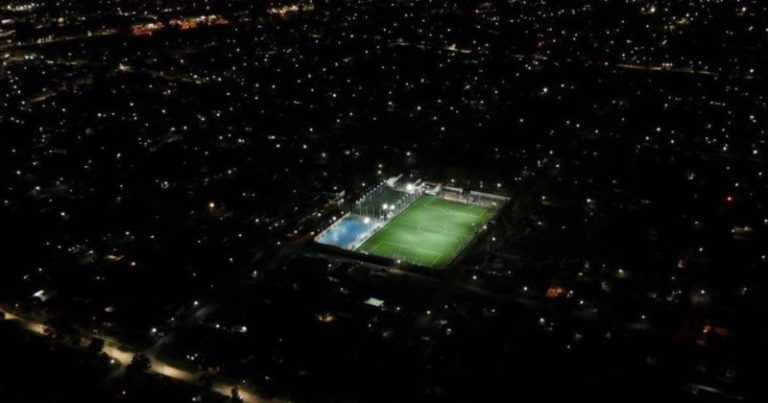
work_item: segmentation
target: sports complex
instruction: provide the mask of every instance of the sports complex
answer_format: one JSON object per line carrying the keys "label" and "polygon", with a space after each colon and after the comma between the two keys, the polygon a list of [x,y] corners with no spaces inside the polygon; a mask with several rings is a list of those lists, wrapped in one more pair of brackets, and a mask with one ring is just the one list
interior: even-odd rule
{"label": "sports complex", "polygon": [[487,224],[508,199],[502,196],[472,191],[468,192],[462,189],[418,181],[404,183],[399,176],[371,189],[351,206],[350,211],[319,234],[315,239],[319,243],[359,253],[387,258],[392,260],[430,268],[445,268],[485,229]]}

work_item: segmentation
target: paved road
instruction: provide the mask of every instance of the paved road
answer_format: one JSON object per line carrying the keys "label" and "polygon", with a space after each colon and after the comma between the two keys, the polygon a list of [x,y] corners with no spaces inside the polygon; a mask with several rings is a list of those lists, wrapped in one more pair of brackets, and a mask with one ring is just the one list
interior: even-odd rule
{"label": "paved road", "polygon": [[[149,371],[155,373],[190,384],[199,385],[199,377],[194,373],[170,364],[159,359],[151,352],[140,352],[147,355],[151,362],[151,367]],[[222,395],[229,396],[233,388],[237,386],[240,395],[244,402],[249,403],[264,403],[277,402],[257,395],[255,392],[246,389],[232,381],[226,380],[220,380],[213,383],[212,389]],[[128,365],[133,358],[135,353],[130,351],[118,341],[112,338],[107,338],[101,337],[105,342],[103,352],[117,362],[124,366]],[[23,328],[38,335],[44,335],[46,326],[31,319],[7,311],[3,309],[6,315],[5,320],[16,322]],[[92,337],[87,335],[86,342]]]}

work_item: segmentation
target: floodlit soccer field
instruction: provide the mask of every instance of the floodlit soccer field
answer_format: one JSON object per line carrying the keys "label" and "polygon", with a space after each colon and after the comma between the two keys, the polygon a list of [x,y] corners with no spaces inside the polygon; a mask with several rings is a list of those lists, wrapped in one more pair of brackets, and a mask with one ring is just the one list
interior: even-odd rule
{"label": "floodlit soccer field", "polygon": [[448,265],[493,215],[493,209],[477,205],[460,203],[426,195],[419,198],[362,244],[357,250],[366,253],[390,258],[428,267],[442,268]]}

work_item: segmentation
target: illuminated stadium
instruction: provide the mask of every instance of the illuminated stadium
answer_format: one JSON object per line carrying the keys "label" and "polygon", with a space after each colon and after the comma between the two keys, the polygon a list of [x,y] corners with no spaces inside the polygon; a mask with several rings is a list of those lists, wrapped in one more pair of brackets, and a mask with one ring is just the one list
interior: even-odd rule
{"label": "illuminated stadium", "polygon": [[369,191],[354,203],[350,211],[318,235],[315,240],[319,243],[359,253],[387,258],[392,260],[430,268],[445,268],[485,229],[488,222],[506,201],[505,197],[446,186],[418,181],[401,184],[399,176],[381,184]]}

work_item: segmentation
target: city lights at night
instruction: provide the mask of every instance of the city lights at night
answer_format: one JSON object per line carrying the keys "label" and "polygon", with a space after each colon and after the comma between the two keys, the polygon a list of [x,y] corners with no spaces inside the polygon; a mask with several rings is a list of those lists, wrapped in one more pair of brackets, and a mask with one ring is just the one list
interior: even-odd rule
{"label": "city lights at night", "polygon": [[0,0],[0,215],[3,268],[0,272],[0,403],[117,402],[504,402],[509,401],[668,402],[767,402],[768,311],[768,70],[768,2],[755,0],[441,0],[372,2],[355,0],[81,1]]}

